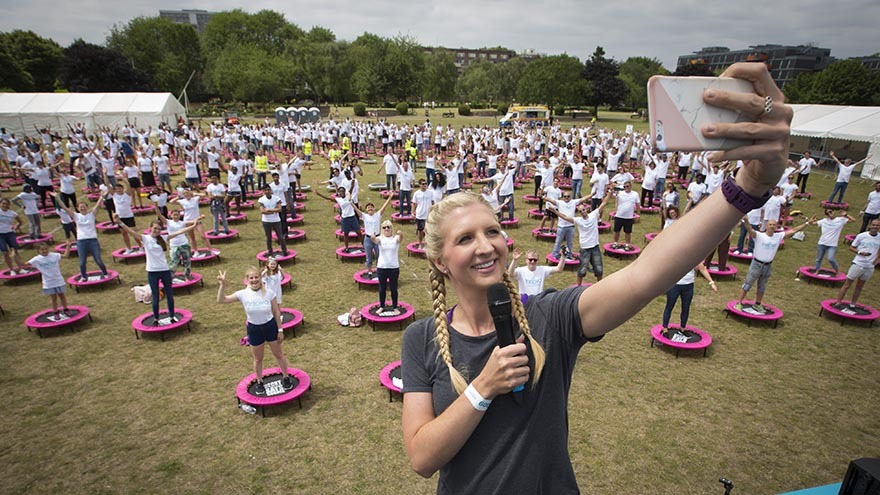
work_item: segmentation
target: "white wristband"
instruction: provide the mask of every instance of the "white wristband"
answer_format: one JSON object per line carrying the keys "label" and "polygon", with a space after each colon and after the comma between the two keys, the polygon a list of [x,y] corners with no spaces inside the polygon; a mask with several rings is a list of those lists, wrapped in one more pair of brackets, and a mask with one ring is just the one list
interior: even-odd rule
{"label": "white wristband", "polygon": [[281,329],[279,328],[277,333],[283,333],[283,329]]}
{"label": "white wristband", "polygon": [[480,411],[486,411],[490,405],[492,401],[482,397],[472,384],[469,384],[467,388],[465,389],[464,394],[468,399],[475,410]]}

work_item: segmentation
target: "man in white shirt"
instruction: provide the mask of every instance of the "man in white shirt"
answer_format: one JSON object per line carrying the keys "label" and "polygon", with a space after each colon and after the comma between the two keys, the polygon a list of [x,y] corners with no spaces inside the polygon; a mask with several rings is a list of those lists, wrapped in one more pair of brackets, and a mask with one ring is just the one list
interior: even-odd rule
{"label": "man in white shirt", "polygon": [[508,269],[509,275],[516,280],[520,296],[524,305],[528,301],[529,297],[539,294],[544,290],[544,282],[547,276],[556,273],[563,272],[566,259],[564,256],[560,257],[557,265],[552,267],[548,266],[538,265],[538,253],[534,250],[530,250],[526,253],[527,265],[522,267],[516,267],[517,260],[523,255],[522,251],[517,247],[513,253]]}
{"label": "man in white shirt", "polygon": [[839,292],[835,305],[840,309],[843,304],[843,299],[851,285],[855,280],[855,287],[849,309],[856,309],[858,299],[865,282],[871,278],[875,268],[880,262],[880,219],[873,219],[870,225],[868,231],[858,234],[850,246],[850,250],[856,254],[850,268],[847,273],[847,279]]}
{"label": "man in white shirt", "polygon": [[613,239],[612,248],[617,249],[621,247],[618,242],[620,235],[620,231],[624,230],[625,242],[622,249],[629,249],[631,246],[631,237],[635,213],[640,212],[639,199],[639,194],[632,190],[632,183],[628,181],[624,185],[623,191],[618,191],[616,196],[617,202],[616,210],[614,214]]}
{"label": "man in white shirt", "polygon": [[427,181],[424,179],[419,179],[419,189],[413,195],[413,201],[414,206],[417,232],[418,242],[420,247],[424,248],[425,223],[427,219],[430,209],[434,205],[433,200],[432,193],[427,190]]}
{"label": "man in white shirt", "polygon": [[798,161],[798,175],[796,184],[797,184],[801,192],[806,192],[806,186],[812,167],[816,166],[816,161],[811,156],[810,151],[805,151],[801,160]]}
{"label": "man in white shirt", "polygon": [[868,194],[867,201],[864,207],[859,213],[859,215],[863,215],[863,221],[859,231],[860,233],[866,231],[871,222],[872,221],[880,217],[880,181],[874,183],[874,190]]}
{"label": "man in white shirt", "polygon": [[597,281],[602,279],[603,273],[602,253],[599,244],[599,237],[598,224],[601,219],[603,209],[613,194],[609,191],[596,210],[592,210],[588,205],[584,204],[579,207],[580,216],[572,218],[560,213],[559,218],[574,223],[577,227],[579,234],[579,243],[580,247],[579,256],[580,264],[577,272],[578,286],[582,285],[583,279],[590,267],[597,278]]}
{"label": "man in white shirt", "polygon": [[[835,184],[831,194],[828,199],[828,203],[842,204],[844,195],[853,171],[856,167],[869,159],[872,155],[869,155],[864,159],[854,163],[848,157],[842,162],[838,159],[834,151],[830,151],[830,156],[834,159],[838,166],[838,173]],[[833,201],[834,197],[839,193],[837,201]]]}

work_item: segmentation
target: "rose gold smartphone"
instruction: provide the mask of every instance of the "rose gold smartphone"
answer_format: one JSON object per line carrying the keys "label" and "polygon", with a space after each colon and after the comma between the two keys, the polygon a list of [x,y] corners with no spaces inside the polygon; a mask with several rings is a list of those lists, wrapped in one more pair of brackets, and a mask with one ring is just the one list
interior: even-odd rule
{"label": "rose gold smartphone", "polygon": [[703,91],[712,88],[731,92],[754,93],[752,84],[743,80],[731,78],[654,76],[649,79],[647,86],[649,116],[651,133],[655,149],[659,151],[685,151],[726,150],[750,144],[747,140],[721,138],[705,138],[701,131],[703,125],[709,123],[731,123],[752,121],[756,120],[753,116],[740,112],[712,106],[703,101]]}

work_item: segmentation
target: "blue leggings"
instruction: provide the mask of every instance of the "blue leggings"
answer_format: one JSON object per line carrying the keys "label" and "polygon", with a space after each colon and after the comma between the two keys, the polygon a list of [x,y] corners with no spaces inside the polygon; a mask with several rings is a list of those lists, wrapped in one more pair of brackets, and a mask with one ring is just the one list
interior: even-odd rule
{"label": "blue leggings", "polygon": [[672,311],[679,297],[681,298],[682,304],[680,319],[681,329],[684,330],[688,321],[690,306],[692,302],[694,294],[694,283],[688,284],[677,284],[667,291],[666,296],[667,300],[663,315],[663,327],[668,329]]}
{"label": "blue leggings", "polygon": [[152,311],[155,319],[159,321],[159,281],[162,281],[164,291],[168,306],[169,316],[174,317],[174,305],[172,281],[172,275],[170,270],[165,270],[161,271],[151,271],[147,272],[148,276],[148,282],[150,286],[152,295]]}

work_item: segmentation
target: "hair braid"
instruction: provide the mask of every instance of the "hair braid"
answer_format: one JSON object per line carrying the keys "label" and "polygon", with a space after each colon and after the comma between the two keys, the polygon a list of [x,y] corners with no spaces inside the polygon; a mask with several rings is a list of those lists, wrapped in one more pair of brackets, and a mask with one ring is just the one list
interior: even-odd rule
{"label": "hair braid", "polygon": [[458,394],[462,394],[467,386],[467,382],[465,378],[453,365],[449,339],[449,332],[446,314],[446,293],[444,276],[433,265],[429,272],[432,288],[433,309],[435,324],[435,341],[439,349],[438,357],[443,360],[449,371],[451,383]]}
{"label": "hair braid", "polygon": [[513,305],[513,313],[519,324],[521,332],[528,338],[534,359],[534,363],[535,367],[533,376],[532,385],[534,387],[540,378],[546,359],[546,355],[540,344],[532,337],[529,324],[525,314],[524,306],[515,283],[506,270],[503,275],[503,281],[507,285]]}

